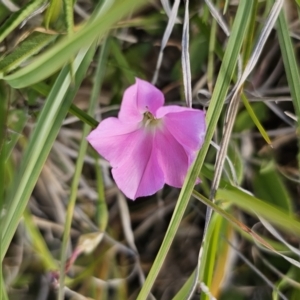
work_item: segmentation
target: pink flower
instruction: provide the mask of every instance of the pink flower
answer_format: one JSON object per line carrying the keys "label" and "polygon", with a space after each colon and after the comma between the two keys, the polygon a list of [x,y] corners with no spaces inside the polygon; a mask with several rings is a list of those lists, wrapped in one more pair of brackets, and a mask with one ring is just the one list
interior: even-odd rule
{"label": "pink flower", "polygon": [[164,97],[162,92],[148,82],[136,78],[136,83],[128,88],[124,94],[118,118],[108,118],[103,121],[88,135],[87,139],[97,152],[111,163],[113,178],[120,189],[127,197],[134,200],[138,197],[152,195],[162,188],[165,183],[175,187],[182,187],[187,172],[195,157],[197,151],[203,144],[206,128],[204,111],[176,106],[164,106]]}

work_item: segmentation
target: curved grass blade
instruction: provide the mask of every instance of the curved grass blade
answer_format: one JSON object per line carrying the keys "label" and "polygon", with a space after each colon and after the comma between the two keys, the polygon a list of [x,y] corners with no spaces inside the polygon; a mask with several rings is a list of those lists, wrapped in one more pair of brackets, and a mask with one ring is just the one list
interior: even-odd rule
{"label": "curved grass blade", "polygon": [[239,189],[235,187],[227,185],[226,188],[220,189],[217,192],[216,196],[216,200],[223,200],[233,203],[252,215],[258,214],[271,223],[275,224],[283,230],[300,236],[300,222],[288,213],[284,212],[283,210],[278,207],[269,204]]}
{"label": "curved grass blade", "polygon": [[163,53],[164,49],[166,46],[174,26],[177,17],[180,0],[175,0],[172,8],[171,13],[169,17],[168,23],[164,33],[163,38],[161,42],[161,46],[159,54],[157,61],[156,68],[153,77],[152,82],[153,86],[156,83],[161,65],[163,57]]}

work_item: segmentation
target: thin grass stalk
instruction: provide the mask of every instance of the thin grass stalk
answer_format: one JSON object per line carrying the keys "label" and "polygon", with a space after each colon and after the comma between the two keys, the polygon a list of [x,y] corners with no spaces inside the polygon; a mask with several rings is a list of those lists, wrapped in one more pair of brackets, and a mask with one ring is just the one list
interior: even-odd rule
{"label": "thin grass stalk", "polygon": [[[107,205],[105,199],[104,185],[101,167],[99,163],[99,159],[97,153],[95,156],[95,161],[96,177],[98,197],[97,207],[96,216],[97,214],[98,226],[100,231],[105,231],[108,223],[108,210]],[[99,53],[98,62],[95,74],[94,79],[90,102],[92,103],[96,103],[101,89],[104,77],[106,64],[109,50],[109,44],[106,37],[102,43],[101,47],[101,51]],[[88,111],[91,115],[95,112],[92,109]],[[93,107],[91,103],[91,109]],[[96,127],[95,125],[91,128]]]}
{"label": "thin grass stalk", "polygon": [[214,61],[215,55],[215,49],[217,33],[217,20],[214,18],[213,18],[211,26],[211,28],[209,40],[209,49],[208,56],[207,75],[207,81],[208,89],[211,95],[213,88],[214,75],[215,65],[214,67],[215,59]]}
{"label": "thin grass stalk", "polygon": [[[64,287],[65,271],[65,267],[67,256],[67,250],[69,243],[69,239],[71,228],[72,221],[77,197],[78,186],[82,171],[82,169],[87,148],[87,144],[86,137],[90,129],[90,125],[84,124],[83,128],[82,137],[77,160],[73,179],[71,187],[71,191],[68,205],[67,209],[66,220],[64,228],[64,232],[61,251],[60,264],[59,288],[58,291],[58,300],[64,300]],[[97,97],[93,96],[90,102],[90,105],[88,111],[88,115],[95,111],[96,106],[97,102]],[[95,51],[95,45],[93,45],[90,50],[93,54]]]}
{"label": "thin grass stalk", "polygon": [[155,85],[157,81],[163,57],[163,53],[164,49],[166,46],[173,29],[177,17],[180,0],[175,0],[172,9],[171,14],[169,18],[167,26],[165,30],[161,44],[160,50],[156,66],[154,74],[152,80],[152,84]]}
{"label": "thin grass stalk", "polygon": [[6,159],[5,146],[7,135],[7,126],[6,128],[8,109],[8,105],[9,101],[7,92],[6,88],[3,83],[0,83],[0,137],[0,225],[1,223],[1,214],[4,203],[4,198],[5,176],[5,163]]}
{"label": "thin grass stalk", "polygon": [[[74,1],[72,0],[63,0],[63,7],[65,22],[66,27],[67,31],[67,36],[70,37],[73,35],[74,31],[74,24],[73,9]],[[74,67],[73,63],[74,59],[74,56],[71,56],[69,60],[70,62],[70,71],[72,79],[72,82],[74,79]]]}
{"label": "thin grass stalk", "polygon": [[[7,132],[6,130],[7,108],[8,98],[6,93],[4,84],[0,83],[0,100],[1,98],[0,105],[0,228],[2,228],[3,217],[4,201],[4,197],[5,175],[5,160],[6,154],[4,145],[6,141],[6,136]],[[2,263],[2,259],[0,262],[0,299],[7,299],[6,291],[4,281],[2,270],[3,270]],[[2,232],[1,230],[0,241],[0,254],[2,255],[3,250],[2,247]]]}

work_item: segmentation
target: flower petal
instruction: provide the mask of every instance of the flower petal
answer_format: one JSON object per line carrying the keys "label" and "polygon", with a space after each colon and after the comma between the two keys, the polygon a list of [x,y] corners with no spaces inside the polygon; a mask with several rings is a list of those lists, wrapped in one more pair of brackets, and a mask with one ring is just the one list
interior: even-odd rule
{"label": "flower petal", "polygon": [[92,131],[87,137],[88,142],[92,145],[95,150],[107,160],[109,161],[112,167],[116,166],[121,163],[124,158],[131,156],[132,149],[134,146],[136,138],[139,136],[139,131],[143,129],[141,129],[138,124],[124,124],[116,118],[107,118],[100,123],[97,128]]}
{"label": "flower petal", "polygon": [[164,97],[163,93],[151,84],[143,80],[136,78],[136,83],[125,90],[123,98],[122,103],[118,117],[124,122],[140,122],[143,118],[143,114],[148,111],[155,115],[157,109],[161,107],[164,103]]}
{"label": "flower petal", "polygon": [[183,183],[189,167],[192,161],[190,159],[185,149],[174,137],[168,130],[169,129],[165,127],[156,132],[155,141],[155,146],[157,149],[157,155],[159,162],[164,174],[165,182],[170,185],[176,187],[182,187]]}
{"label": "flower petal", "polygon": [[168,106],[162,107],[157,111],[157,118],[163,118],[164,124],[168,130],[173,136],[186,150],[190,154],[200,149],[204,141],[206,130],[205,115],[203,111],[195,109],[176,106]]}
{"label": "flower petal", "polygon": [[113,168],[112,173],[116,183],[127,197],[134,200],[138,197],[151,195],[155,193],[164,186],[164,175],[159,165],[155,148],[153,145],[153,136],[154,132],[146,130],[138,124],[134,124],[122,123],[118,118],[108,118],[101,122],[96,129],[91,132],[87,138],[89,142],[95,149],[98,153],[108,160]]}
{"label": "flower petal", "polygon": [[139,197],[152,195],[164,186],[164,175],[157,159],[157,151],[153,143],[153,134],[145,131],[138,131],[139,136],[134,137],[135,141],[134,149],[133,147],[131,156],[127,156],[127,158],[122,160],[123,163],[113,168],[112,173],[115,180],[118,186],[127,197],[134,200]]}

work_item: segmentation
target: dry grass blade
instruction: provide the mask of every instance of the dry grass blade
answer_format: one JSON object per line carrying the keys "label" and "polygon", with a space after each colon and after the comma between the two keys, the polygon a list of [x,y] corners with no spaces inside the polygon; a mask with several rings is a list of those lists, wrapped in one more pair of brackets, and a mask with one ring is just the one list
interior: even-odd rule
{"label": "dry grass blade", "polygon": [[172,31],[175,24],[176,19],[180,2],[180,0],[175,0],[174,4],[172,8],[171,14],[169,18],[167,26],[165,30],[163,38],[161,44],[161,46],[159,54],[155,71],[153,76],[152,83],[154,86],[156,82],[157,81],[159,72],[163,57],[163,53],[165,46],[166,48],[167,41],[168,41]]}
{"label": "dry grass blade", "polygon": [[[161,3],[164,10],[169,18],[170,18],[172,11],[171,7],[170,2],[169,0],[161,0]],[[176,23],[179,22],[177,23],[181,23],[181,22],[177,17],[176,22]]]}
{"label": "dry grass blade", "polygon": [[207,5],[210,11],[210,12],[214,18],[220,26],[221,28],[228,37],[230,35],[230,31],[226,23],[221,15],[210,0],[205,0],[205,2]]}
{"label": "dry grass blade", "polygon": [[185,96],[187,104],[188,107],[192,107],[192,97],[191,76],[190,60],[189,53],[189,0],[185,0],[185,12],[183,28],[182,45],[182,63],[183,77]]}
{"label": "dry grass blade", "polygon": [[238,82],[231,102],[226,115],[225,126],[223,137],[221,144],[221,148],[218,154],[215,167],[215,174],[213,182],[212,187],[210,198],[213,199],[216,191],[219,185],[225,160],[226,155],[229,142],[236,114],[238,109],[239,99],[238,95],[245,81],[257,63],[264,46],[273,27],[277,19],[283,4],[283,0],[278,0],[273,6],[265,25],[261,32],[257,43],[241,77]]}
{"label": "dry grass blade", "polygon": [[[299,256],[300,256],[300,251],[296,248],[294,247],[284,240],[284,239],[274,227],[268,222],[264,219],[260,217],[261,218],[259,218],[264,227],[278,240],[283,244],[295,254]],[[300,265],[298,264],[297,264],[299,268]]]}
{"label": "dry grass blade", "polygon": [[[236,182],[238,181],[236,171],[234,167],[234,165],[232,161],[231,160],[227,154],[225,157],[225,158],[228,163],[230,169],[231,175],[230,173],[231,177],[229,176],[227,177],[230,179],[232,178],[233,181]],[[211,145],[217,150],[218,153],[220,150],[220,146],[213,141],[211,141]]]}
{"label": "dry grass blade", "polygon": [[12,12],[18,11],[20,8],[15,4],[11,1],[9,0],[2,0],[1,2]]}
{"label": "dry grass blade", "polygon": [[260,56],[260,55],[273,28],[278,18],[280,12],[282,8],[284,1],[282,0],[277,0],[274,4],[267,19],[263,28],[260,34],[259,38],[250,58],[240,79],[236,87],[236,93],[238,93],[238,90],[241,88],[245,81],[256,65]]}
{"label": "dry grass blade", "polygon": [[[136,247],[134,239],[134,236],[131,225],[129,209],[128,208],[125,197],[120,193],[118,193],[118,201],[120,213],[121,218],[125,237],[127,242],[133,251],[134,250],[136,253],[136,266],[138,274],[140,285],[142,286],[145,280],[145,276],[141,267],[137,248]],[[155,298],[150,294],[151,300]]]}

